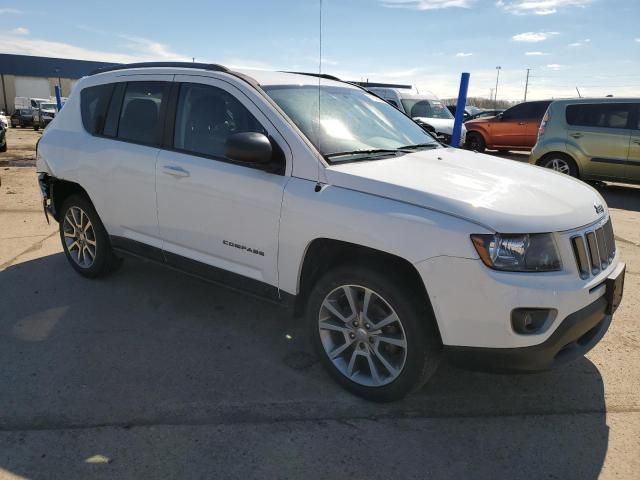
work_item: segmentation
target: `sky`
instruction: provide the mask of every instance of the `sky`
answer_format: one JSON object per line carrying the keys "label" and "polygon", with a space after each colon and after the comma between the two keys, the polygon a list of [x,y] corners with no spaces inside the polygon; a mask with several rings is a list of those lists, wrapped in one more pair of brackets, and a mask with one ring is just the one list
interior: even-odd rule
{"label": "sky", "polygon": [[[576,86],[583,96],[640,96],[640,0],[322,0],[322,71],[345,79],[410,84],[444,98],[456,97],[461,72],[470,72],[469,96],[489,97],[496,83],[497,66],[501,67],[497,98],[514,101],[523,99],[527,68],[531,69],[527,99],[576,96]],[[170,2],[141,0],[90,2],[83,0],[62,0],[57,2],[33,0],[29,2],[0,2],[0,52],[117,62],[150,61],[192,61],[218,63],[231,67],[317,72],[319,67],[320,0],[182,0]]]}

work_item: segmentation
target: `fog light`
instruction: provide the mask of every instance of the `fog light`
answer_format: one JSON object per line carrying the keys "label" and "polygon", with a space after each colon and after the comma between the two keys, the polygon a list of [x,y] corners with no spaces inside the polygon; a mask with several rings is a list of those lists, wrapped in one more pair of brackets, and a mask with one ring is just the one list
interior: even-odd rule
{"label": "fog light", "polygon": [[558,310],[552,309],[520,308],[512,310],[511,321],[513,329],[516,333],[525,335],[530,334],[539,333],[554,320]]}

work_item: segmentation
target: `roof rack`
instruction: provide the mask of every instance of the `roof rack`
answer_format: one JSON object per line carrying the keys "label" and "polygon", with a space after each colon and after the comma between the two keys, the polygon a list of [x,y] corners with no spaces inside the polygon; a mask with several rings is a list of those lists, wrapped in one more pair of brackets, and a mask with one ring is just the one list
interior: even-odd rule
{"label": "roof rack", "polygon": [[303,75],[321,78],[324,79],[337,81],[341,82],[345,82],[339,78],[332,75],[316,73],[306,72],[284,71],[283,72],[283,73],[287,73],[294,74]]}
{"label": "roof rack", "polygon": [[222,72],[229,72],[229,69],[221,65],[190,62],[141,62],[137,63],[133,63],[110,66],[97,69],[89,73],[89,75],[94,75],[107,72],[114,71],[137,68],[161,67],[170,68],[189,68]]}

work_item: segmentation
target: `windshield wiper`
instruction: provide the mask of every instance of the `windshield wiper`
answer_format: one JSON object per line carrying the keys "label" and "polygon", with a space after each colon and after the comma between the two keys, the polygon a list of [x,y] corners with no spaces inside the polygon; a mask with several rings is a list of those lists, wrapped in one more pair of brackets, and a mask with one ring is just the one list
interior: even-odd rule
{"label": "windshield wiper", "polygon": [[398,151],[399,150],[415,150],[423,148],[438,148],[440,144],[433,142],[435,143],[429,143],[410,145],[399,147]]}
{"label": "windshield wiper", "polygon": [[339,152],[326,155],[326,158],[333,158],[342,156],[359,155],[366,155],[385,154],[408,153],[407,151],[403,151],[403,147],[398,149],[370,149]]}

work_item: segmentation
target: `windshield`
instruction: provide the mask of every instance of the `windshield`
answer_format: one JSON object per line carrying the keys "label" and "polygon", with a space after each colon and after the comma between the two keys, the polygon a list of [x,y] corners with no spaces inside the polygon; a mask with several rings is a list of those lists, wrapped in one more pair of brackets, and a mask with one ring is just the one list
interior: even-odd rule
{"label": "windshield", "polygon": [[444,105],[443,103],[438,100],[432,100],[416,98],[405,99],[407,98],[401,100],[404,108],[411,118],[422,117],[444,119],[453,119],[453,115],[449,111]]}
{"label": "windshield", "polygon": [[41,103],[40,106],[41,109],[46,110],[55,110],[56,108],[56,104],[54,103]]}
{"label": "windshield", "polygon": [[[383,149],[396,149],[409,145],[438,145],[434,139],[403,114],[383,100],[357,88],[325,86],[313,86],[284,85],[262,87],[268,94],[325,157],[339,153]],[[320,98],[320,122],[318,122],[318,102]],[[332,161],[348,161],[348,156],[340,159],[336,158]]]}

